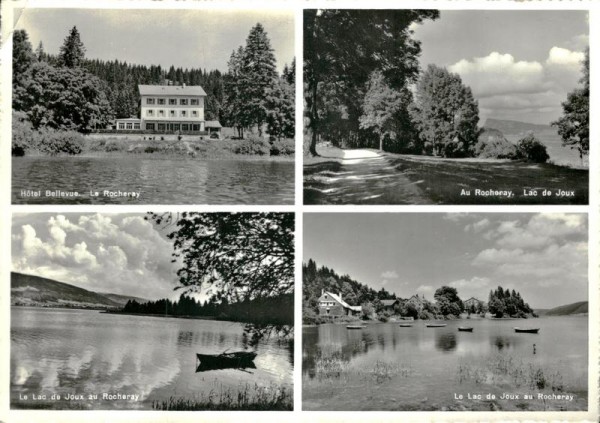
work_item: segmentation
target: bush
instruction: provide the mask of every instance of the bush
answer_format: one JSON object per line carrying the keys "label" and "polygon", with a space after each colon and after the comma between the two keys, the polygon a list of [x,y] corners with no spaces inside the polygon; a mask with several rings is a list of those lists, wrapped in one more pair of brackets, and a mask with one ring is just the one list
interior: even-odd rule
{"label": "bush", "polygon": [[476,157],[485,158],[508,159],[515,159],[518,155],[517,148],[514,144],[507,140],[499,130],[484,128],[481,132],[478,138],[478,141],[474,148],[474,153]]}
{"label": "bush", "polygon": [[12,117],[12,156],[24,156],[28,150],[33,149],[36,141],[36,135],[31,124],[27,119],[25,113],[21,112],[13,112]]}
{"label": "bush", "polygon": [[76,155],[82,152],[84,143],[83,136],[79,133],[75,131],[60,131],[49,130],[45,131],[41,131],[39,136],[38,149],[42,152],[52,155],[63,154]]}
{"label": "bush", "polygon": [[268,141],[262,138],[254,136],[250,136],[250,138],[237,141],[234,145],[232,150],[235,154],[254,155],[270,155],[270,145]]}
{"label": "bush", "polygon": [[548,161],[549,157],[547,150],[545,145],[540,141],[532,134],[528,134],[528,135],[519,141],[517,145],[518,151],[518,157],[526,160],[530,162],[539,163],[544,163]]}
{"label": "bush", "polygon": [[284,139],[280,140],[276,140],[271,142],[270,151],[270,156],[289,155],[294,155],[295,151],[295,144],[293,139]]}

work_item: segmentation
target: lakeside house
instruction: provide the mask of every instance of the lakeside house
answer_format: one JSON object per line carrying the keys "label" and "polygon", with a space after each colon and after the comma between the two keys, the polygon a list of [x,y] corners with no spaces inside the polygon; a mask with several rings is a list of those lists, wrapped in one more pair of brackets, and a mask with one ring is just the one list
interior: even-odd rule
{"label": "lakeside house", "polygon": [[400,300],[398,299],[389,299],[385,300],[381,300],[381,304],[383,305],[383,311],[388,311],[386,312],[394,313],[395,309],[394,311],[395,306],[400,304]]}
{"label": "lakeside house", "polygon": [[322,293],[318,300],[319,308],[319,315],[324,316],[340,317],[343,316],[359,316],[362,312],[362,306],[351,306],[342,299],[342,293],[336,294],[322,290]]}
{"label": "lakeside house", "polygon": [[464,311],[468,312],[473,310],[477,311],[481,305],[482,308],[485,303],[473,297],[472,297],[467,300],[463,301]]}
{"label": "lakeside house", "polygon": [[141,109],[140,118],[124,118],[115,120],[115,130],[120,131],[143,131],[157,133],[200,133],[209,134],[221,132],[222,126],[218,121],[205,121],[205,103],[206,93],[201,86],[190,86],[183,85],[138,85],[141,102]]}
{"label": "lakeside house", "polygon": [[426,301],[424,295],[420,298],[418,294],[416,294],[412,296],[406,301],[406,305],[412,304],[419,313],[423,311],[425,304]]}

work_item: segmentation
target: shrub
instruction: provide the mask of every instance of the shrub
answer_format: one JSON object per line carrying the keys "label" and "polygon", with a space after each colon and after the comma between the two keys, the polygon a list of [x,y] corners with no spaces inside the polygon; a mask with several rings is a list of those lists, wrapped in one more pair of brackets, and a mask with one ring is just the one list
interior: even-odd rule
{"label": "shrub", "polygon": [[270,151],[270,156],[289,155],[294,155],[295,151],[295,144],[293,139],[284,139],[280,140],[276,140],[271,142]]}
{"label": "shrub", "polygon": [[50,130],[46,131],[41,131],[38,145],[38,149],[43,152],[52,155],[56,155],[62,153],[72,155],[80,154],[82,152],[84,143],[83,136],[79,133],[75,131],[59,131]]}
{"label": "shrub", "polygon": [[36,134],[33,129],[31,124],[27,119],[25,113],[21,112],[13,112],[12,117],[12,156],[24,156],[27,150],[31,150],[34,146],[36,141]]}
{"label": "shrub", "polygon": [[262,138],[254,136],[251,136],[247,139],[239,140],[233,147],[233,151],[235,154],[256,155],[269,155],[270,151],[270,145],[268,141]]}
{"label": "shrub", "polygon": [[478,138],[478,141],[474,148],[474,152],[475,156],[482,158],[513,159],[517,158],[517,148],[514,144],[507,140],[499,130],[487,128],[484,128],[481,132]]}
{"label": "shrub", "polygon": [[544,163],[548,161],[549,157],[547,150],[545,145],[540,141],[532,134],[528,134],[528,135],[519,141],[517,145],[519,158],[522,158],[528,161],[536,163]]}

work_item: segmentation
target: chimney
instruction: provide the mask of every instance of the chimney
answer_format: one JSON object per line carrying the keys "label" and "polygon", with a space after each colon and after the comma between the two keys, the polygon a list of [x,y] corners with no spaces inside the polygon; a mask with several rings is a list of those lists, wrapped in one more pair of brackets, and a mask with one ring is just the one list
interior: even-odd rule
{"label": "chimney", "polygon": [[342,293],[340,292],[338,293],[340,300],[342,300]]}
{"label": "chimney", "polygon": [[323,288],[321,291],[321,296],[324,295],[324,291],[325,292]]}

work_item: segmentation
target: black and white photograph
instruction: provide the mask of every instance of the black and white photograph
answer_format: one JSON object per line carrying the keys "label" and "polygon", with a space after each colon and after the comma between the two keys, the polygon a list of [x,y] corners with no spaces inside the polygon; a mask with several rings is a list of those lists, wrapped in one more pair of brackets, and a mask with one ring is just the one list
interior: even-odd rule
{"label": "black and white photograph", "polygon": [[293,409],[294,309],[294,213],[183,213],[112,214],[108,213],[20,213],[13,216],[10,330],[10,409],[93,410],[288,410]]}
{"label": "black and white photograph", "polygon": [[[588,230],[587,213],[305,213],[303,218],[302,391],[303,410],[363,411],[588,411]],[[593,398],[591,411],[597,405]]]}
{"label": "black and white photograph", "polygon": [[46,9],[27,8],[15,14],[12,57],[12,204],[294,204],[295,69],[294,14],[289,10]]}
{"label": "black and white photograph", "polygon": [[590,76],[588,10],[432,10],[306,9],[304,13],[304,189],[304,204],[378,204],[382,205],[473,204],[534,204],[587,205],[589,178],[589,108]]}

